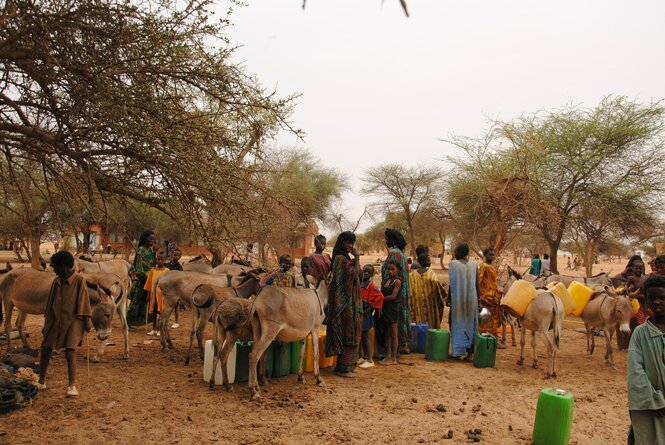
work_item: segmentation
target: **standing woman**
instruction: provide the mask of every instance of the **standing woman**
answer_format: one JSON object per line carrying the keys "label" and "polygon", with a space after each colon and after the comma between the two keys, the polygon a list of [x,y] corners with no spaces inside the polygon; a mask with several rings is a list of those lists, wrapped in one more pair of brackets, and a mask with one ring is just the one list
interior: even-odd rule
{"label": "standing woman", "polygon": [[335,371],[337,375],[345,377],[355,377],[354,369],[357,363],[359,344],[362,333],[363,306],[360,289],[360,280],[359,255],[354,246],[356,237],[352,232],[346,231],[339,235],[333,251],[332,262],[332,278],[329,289],[329,296],[328,309],[325,323],[327,327],[325,356],[338,356]]}
{"label": "standing woman", "polygon": [[[501,293],[498,289],[497,271],[494,265],[495,256],[495,252],[493,248],[488,248],[483,251],[484,261],[479,267],[479,304],[483,307],[487,308],[491,313],[491,320],[484,326],[479,329],[482,332],[488,333],[498,338],[498,328],[500,324],[500,307]],[[506,347],[504,342],[499,342],[498,348],[503,349]]]}
{"label": "standing woman", "polygon": [[389,280],[388,265],[390,261],[394,261],[399,265],[399,269],[398,279],[402,282],[398,299],[401,303],[398,323],[397,327],[398,331],[399,349],[399,354],[409,354],[408,344],[410,335],[410,321],[409,312],[410,308],[409,299],[409,269],[407,265],[407,256],[404,250],[407,244],[403,236],[398,230],[389,228],[385,230],[385,235],[386,246],[389,248],[388,255],[381,268],[382,282]]}
{"label": "standing woman", "polygon": [[455,248],[454,253],[455,260],[451,262],[449,267],[450,283],[450,323],[452,346],[452,356],[462,360],[466,359],[471,352],[478,327],[478,267],[476,263],[468,259],[469,249],[468,244],[460,244]]}
{"label": "standing woman", "polygon": [[540,275],[541,271],[541,261],[538,254],[535,254],[531,262],[531,265],[529,273],[537,277]]}
{"label": "standing woman", "polygon": [[156,241],[155,233],[151,230],[145,230],[140,236],[139,243],[134,260],[133,265],[137,280],[133,282],[128,297],[131,301],[127,317],[128,324],[131,326],[138,326],[146,323],[146,314],[148,299],[148,292],[144,290],[148,271],[157,264],[154,249]]}

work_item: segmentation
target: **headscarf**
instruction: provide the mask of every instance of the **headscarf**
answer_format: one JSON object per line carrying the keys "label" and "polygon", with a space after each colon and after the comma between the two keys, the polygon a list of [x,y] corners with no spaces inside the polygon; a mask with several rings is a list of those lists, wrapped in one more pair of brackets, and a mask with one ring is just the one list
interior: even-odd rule
{"label": "headscarf", "polygon": [[398,230],[394,229],[387,228],[385,231],[385,237],[386,243],[388,247],[396,247],[403,251],[407,244],[403,236]]}
{"label": "headscarf", "polygon": [[350,231],[346,231],[341,233],[338,237],[335,245],[333,251],[332,258],[334,259],[336,255],[341,255],[345,257],[350,260],[349,252],[344,248],[343,243],[347,241],[354,242],[356,241],[356,237],[354,233]]}

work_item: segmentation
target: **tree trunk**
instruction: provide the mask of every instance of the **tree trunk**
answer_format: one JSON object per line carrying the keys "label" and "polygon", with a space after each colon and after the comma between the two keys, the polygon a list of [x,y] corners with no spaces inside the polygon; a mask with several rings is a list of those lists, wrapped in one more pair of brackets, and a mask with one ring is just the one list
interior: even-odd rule
{"label": "tree trunk", "polygon": [[552,240],[547,242],[550,248],[550,269],[551,273],[555,274],[559,274],[558,267],[558,261],[557,254],[561,243],[561,239]]}
{"label": "tree trunk", "polygon": [[442,270],[447,270],[447,269],[444,264],[445,250],[445,246],[446,238],[441,231],[438,234],[440,242],[441,242],[442,246],[442,250],[440,258],[440,265]]}
{"label": "tree trunk", "polygon": [[595,247],[594,243],[586,241],[585,244],[585,248],[583,252],[583,259],[585,268],[586,276],[591,278],[593,275],[593,268],[595,252]]}
{"label": "tree trunk", "polygon": [[29,252],[27,250],[30,261],[33,268],[38,270],[42,270],[40,262],[40,231],[38,227],[33,227],[29,229],[28,240]]}

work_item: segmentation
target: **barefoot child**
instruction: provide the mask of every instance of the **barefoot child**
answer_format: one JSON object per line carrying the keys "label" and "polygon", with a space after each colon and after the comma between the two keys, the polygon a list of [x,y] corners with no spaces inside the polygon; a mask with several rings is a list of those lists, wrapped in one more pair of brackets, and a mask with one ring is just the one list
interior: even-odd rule
{"label": "barefoot child", "polygon": [[92,326],[91,318],[92,313],[85,279],[74,271],[74,256],[67,251],[59,251],[51,257],[51,265],[57,276],[54,280],[47,301],[44,327],[42,331],[43,337],[40,359],[39,382],[36,386],[40,389],[46,389],[45,379],[53,348],[65,348],[65,355],[67,363],[69,385],[66,393],[68,397],[75,397],[79,395],[75,386],[76,374],[75,348],[81,343],[85,332],[89,332]]}
{"label": "barefoot child", "polygon": [[396,261],[391,259],[387,263],[387,277],[382,284],[381,292],[384,296],[384,301],[382,311],[382,317],[389,329],[391,341],[391,347],[389,351],[386,344],[386,350],[391,354],[384,359],[380,363],[384,365],[390,365],[397,364],[397,356],[399,340],[398,335],[397,326],[399,319],[401,307],[401,303],[399,299],[402,284],[401,280],[397,277],[401,270],[400,264]]}
{"label": "barefoot child", "polygon": [[665,443],[665,359],[664,355],[665,341],[665,276],[651,276],[644,283],[644,296],[647,304],[653,315],[647,318],[645,323],[635,328],[631,338],[628,353],[628,396],[631,424],[631,431],[629,435],[628,444],[642,445],[661,444]]}
{"label": "barefoot child", "polygon": [[363,351],[363,356],[358,363],[359,368],[367,369],[374,366],[373,358],[373,352],[369,333],[374,324],[374,319],[373,314],[375,310],[380,314],[383,306],[384,295],[376,288],[371,279],[375,274],[375,270],[373,266],[368,264],[363,267],[362,278],[360,285],[361,297],[363,301],[363,312],[362,335],[361,339]]}
{"label": "barefoot child", "polygon": [[160,289],[155,287],[155,292],[153,292],[153,285],[158,277],[169,271],[169,269],[165,266],[166,260],[165,252],[161,251],[156,254],[156,266],[150,269],[148,272],[144,288],[149,294],[149,303],[147,313],[151,313],[153,316],[152,330],[147,334],[151,336],[155,335],[159,336],[159,331],[157,331],[157,319],[163,310],[163,297]]}

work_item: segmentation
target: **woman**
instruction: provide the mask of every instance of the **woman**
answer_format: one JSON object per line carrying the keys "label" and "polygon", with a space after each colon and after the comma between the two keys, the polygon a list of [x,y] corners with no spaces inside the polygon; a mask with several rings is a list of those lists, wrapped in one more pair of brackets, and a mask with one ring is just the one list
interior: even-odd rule
{"label": "woman", "polygon": [[387,249],[388,247],[388,255],[381,268],[382,282],[389,278],[388,270],[388,265],[390,261],[396,261],[400,268],[398,277],[402,284],[398,298],[401,303],[398,325],[399,350],[400,354],[407,354],[410,352],[408,348],[408,342],[410,337],[409,296],[409,269],[407,263],[407,256],[404,250],[407,244],[403,236],[398,230],[387,228],[384,233]]}
{"label": "woman", "polygon": [[455,248],[454,253],[455,260],[450,263],[449,271],[450,277],[450,322],[452,346],[452,356],[462,360],[466,359],[472,351],[478,324],[478,269],[477,264],[468,258],[469,248],[467,244],[460,244]]}
{"label": "woman", "polygon": [[529,273],[532,275],[536,276],[536,277],[540,275],[541,271],[541,261],[538,254],[535,254],[531,262],[531,265]]}
{"label": "woman", "polygon": [[[480,330],[480,332],[486,332],[498,338],[498,328],[500,325],[500,307],[501,293],[498,289],[497,275],[497,271],[493,264],[495,257],[495,252],[493,248],[488,248],[483,251],[484,261],[479,268],[479,295],[480,305],[488,309],[491,313],[491,320],[486,323]],[[500,342],[497,347],[503,349],[506,347],[504,342]]]}
{"label": "woman", "polygon": [[156,241],[155,233],[151,230],[145,230],[141,235],[139,239],[139,243],[133,264],[133,267],[136,274],[136,279],[132,284],[128,297],[131,302],[127,316],[127,321],[130,326],[138,326],[146,323],[146,314],[148,298],[148,292],[144,290],[148,271],[157,264],[154,249]]}
{"label": "woman", "polygon": [[358,360],[358,349],[362,331],[363,308],[360,290],[360,280],[359,255],[354,246],[356,237],[353,233],[346,231],[339,235],[333,251],[332,262],[332,278],[329,290],[329,297],[328,308],[325,325],[327,326],[325,356],[338,356],[335,371],[337,375],[344,377],[355,377],[354,369]]}

